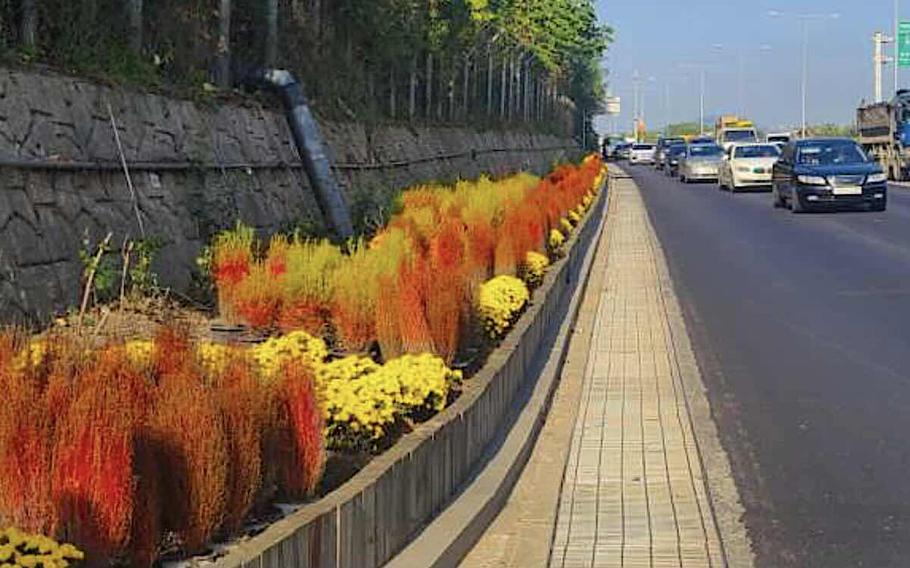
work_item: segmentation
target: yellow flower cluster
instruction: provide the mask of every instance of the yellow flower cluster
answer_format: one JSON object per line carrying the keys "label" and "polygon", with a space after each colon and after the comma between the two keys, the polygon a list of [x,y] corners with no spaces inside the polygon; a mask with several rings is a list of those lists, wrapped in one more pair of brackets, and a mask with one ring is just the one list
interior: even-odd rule
{"label": "yellow flower cluster", "polygon": [[324,405],[330,447],[355,446],[367,446],[385,436],[392,425],[422,409],[438,411],[444,408],[451,385],[461,380],[461,372],[449,370],[442,359],[430,354],[406,355],[380,366],[367,357],[351,356],[320,365],[317,369],[317,383]]}
{"label": "yellow flower cluster", "polygon": [[489,336],[494,339],[501,337],[509,328],[521,310],[530,299],[528,288],[521,280],[512,276],[502,275],[494,278],[481,285],[478,295],[477,312],[481,322]]}
{"label": "yellow flower cluster", "polygon": [[39,367],[44,361],[47,354],[47,346],[45,342],[41,340],[33,340],[28,343],[26,348],[19,352],[12,363],[13,369],[17,372],[22,372],[29,368]]}
{"label": "yellow flower cluster", "polygon": [[580,214],[575,210],[570,210],[568,214],[568,218],[573,227],[578,226],[580,223],[582,218]]}
{"label": "yellow flower cluster", "polygon": [[549,265],[549,259],[544,255],[534,251],[529,251],[526,255],[524,262],[522,264],[522,277],[526,284],[531,288],[535,288],[542,283],[546,270]]}
{"label": "yellow flower cluster", "polygon": [[201,342],[196,349],[196,354],[204,370],[210,376],[216,376],[221,374],[226,370],[229,358],[232,352],[235,348],[225,344],[209,342]]}
{"label": "yellow flower cluster", "polygon": [[15,528],[9,528],[0,532],[0,567],[5,568],[21,567],[26,568],[63,568],[76,565],[84,558],[84,554],[71,544],[59,544],[52,539],[45,536],[24,533]]}
{"label": "yellow flower cluster", "polygon": [[568,218],[560,218],[560,228],[564,235],[568,236],[572,232],[574,227]]}
{"label": "yellow flower cluster", "polygon": [[320,338],[314,337],[302,331],[295,331],[283,336],[270,339],[251,349],[251,354],[266,379],[272,379],[276,377],[286,363],[290,361],[300,361],[308,364],[314,368],[325,360],[328,355],[328,350],[324,341]]}
{"label": "yellow flower cluster", "polygon": [[136,340],[125,343],[125,349],[127,357],[131,364],[136,367],[142,369],[146,368],[150,365],[154,351],[154,342],[147,340]]}
{"label": "yellow flower cluster", "polygon": [[565,242],[565,237],[562,232],[556,229],[552,229],[549,234],[547,242],[547,248],[551,255],[555,256],[560,255],[561,249]]}

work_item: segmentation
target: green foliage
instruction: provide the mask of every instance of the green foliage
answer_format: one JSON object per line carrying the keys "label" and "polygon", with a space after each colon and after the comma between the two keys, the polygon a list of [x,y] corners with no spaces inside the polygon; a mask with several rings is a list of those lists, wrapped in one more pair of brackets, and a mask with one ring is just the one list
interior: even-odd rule
{"label": "green foliage", "polygon": [[162,239],[154,238],[140,240],[133,242],[131,264],[128,272],[131,293],[139,295],[147,295],[158,291],[158,281],[157,276],[152,269],[152,265],[163,245]]}
{"label": "green foliage", "polygon": [[696,135],[700,133],[700,129],[698,123],[694,122],[687,122],[683,123],[670,124],[668,127],[668,136],[681,136]]}
{"label": "green foliage", "polygon": [[119,277],[119,273],[110,256],[112,250],[107,240],[96,245],[92,243],[88,236],[84,236],[79,253],[80,260],[83,266],[83,280],[87,283],[92,274],[92,293],[96,302],[110,300],[113,296]]}

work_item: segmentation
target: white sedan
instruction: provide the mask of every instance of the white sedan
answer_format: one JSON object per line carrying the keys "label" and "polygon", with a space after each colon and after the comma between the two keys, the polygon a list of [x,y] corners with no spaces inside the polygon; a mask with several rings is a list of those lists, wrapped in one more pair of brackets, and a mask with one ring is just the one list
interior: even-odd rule
{"label": "white sedan", "polygon": [[725,156],[719,171],[719,182],[720,188],[735,192],[740,189],[756,187],[770,187],[772,180],[772,173],[773,167],[780,157],[780,150],[777,145],[766,143],[752,143],[748,144],[738,144],[731,147]]}
{"label": "white sedan", "polygon": [[636,143],[631,148],[629,159],[630,164],[644,164],[653,165],[655,161],[656,147],[654,144]]}

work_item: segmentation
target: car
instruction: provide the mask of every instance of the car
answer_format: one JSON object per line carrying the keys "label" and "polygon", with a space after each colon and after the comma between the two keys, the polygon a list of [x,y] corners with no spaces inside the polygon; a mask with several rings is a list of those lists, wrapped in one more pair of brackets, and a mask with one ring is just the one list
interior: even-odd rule
{"label": "car", "polygon": [[676,177],[678,173],[678,169],[680,161],[687,151],[687,146],[684,142],[680,144],[673,144],[665,149],[665,165],[663,169],[666,175],[672,177]]}
{"label": "car", "polygon": [[668,137],[664,138],[662,137],[658,139],[656,152],[655,155],[655,167],[659,170],[663,170],[665,166],[666,149],[675,144],[685,144],[684,138],[680,137]]}
{"label": "car", "polygon": [[719,167],[724,155],[723,148],[716,144],[689,144],[686,153],[682,157],[678,166],[679,178],[683,183],[690,183],[696,181],[717,181],[719,173]]}
{"label": "car", "polygon": [[779,143],[785,145],[792,140],[792,135],[788,133],[769,133],[766,138],[767,143]]}
{"label": "car", "polygon": [[630,155],[632,144],[628,143],[622,143],[617,145],[614,153],[614,160],[628,160]]}
{"label": "car", "polygon": [[713,138],[714,137],[703,135],[693,137],[689,140],[689,144],[694,144],[692,145],[701,144],[713,144],[717,141]]}
{"label": "car", "polygon": [[784,149],[780,158],[773,168],[772,181],[773,207],[787,207],[798,213],[825,206],[862,206],[874,211],[885,211],[887,206],[887,177],[879,164],[865,153],[860,145],[850,138],[815,138],[792,141]]}
{"label": "car", "polygon": [[654,144],[646,143],[636,143],[632,145],[629,157],[629,163],[634,165],[637,164],[651,164],[653,165],[655,157],[656,147]]}
{"label": "car", "polygon": [[774,144],[762,143],[734,144],[724,157],[720,167],[718,183],[721,189],[726,189],[733,192],[750,187],[770,187],[773,164],[780,158],[781,150]]}
{"label": "car", "polygon": [[718,131],[716,140],[718,144],[722,146],[726,151],[735,144],[751,143],[758,142],[758,135],[756,130],[752,127],[734,127],[732,128],[727,128]]}

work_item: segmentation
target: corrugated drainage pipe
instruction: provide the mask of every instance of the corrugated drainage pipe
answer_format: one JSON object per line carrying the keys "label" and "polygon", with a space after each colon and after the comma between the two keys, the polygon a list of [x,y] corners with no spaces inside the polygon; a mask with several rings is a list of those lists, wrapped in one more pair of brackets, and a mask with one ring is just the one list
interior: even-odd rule
{"label": "corrugated drainage pipe", "polygon": [[331,165],[324,146],[320,130],[308,105],[301,85],[288,70],[265,69],[254,72],[246,82],[275,91],[281,97],[292,134],[309,180],[315,191],[318,203],[331,230],[341,239],[346,239],[354,235],[350,212],[331,169]]}

